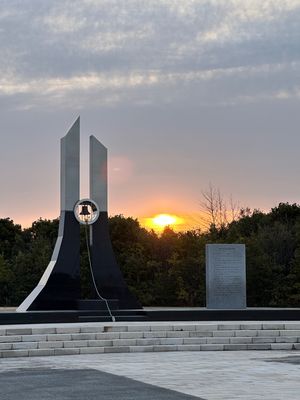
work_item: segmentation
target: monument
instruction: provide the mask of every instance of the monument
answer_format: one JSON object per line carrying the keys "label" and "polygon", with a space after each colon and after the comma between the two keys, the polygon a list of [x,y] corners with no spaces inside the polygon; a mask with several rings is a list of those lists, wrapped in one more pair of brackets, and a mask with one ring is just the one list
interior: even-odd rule
{"label": "monument", "polygon": [[[299,308],[288,309],[282,308],[246,308],[246,279],[245,246],[241,244],[210,244],[206,246],[206,280],[207,308],[167,309],[143,309],[138,301],[128,288],[115,258],[109,233],[108,205],[107,192],[108,187],[107,166],[107,149],[94,136],[90,136],[90,199],[80,199],[80,119],[78,118],[61,142],[61,199],[59,228],[57,241],[49,264],[37,285],[18,308],[17,312],[13,311],[0,312],[0,325],[16,324],[107,321],[108,319],[122,321],[261,321],[299,321]],[[93,299],[81,299],[80,270],[80,223],[84,226],[90,270],[95,293]]]}
{"label": "monument", "polygon": [[[109,234],[108,217],[108,208],[107,149],[94,136],[90,136],[90,199],[80,200],[80,118],[78,118],[66,135],[61,140],[61,207],[58,236],[51,260],[38,284],[18,308],[18,312],[45,310],[70,310],[87,309],[88,307],[104,309],[106,304],[110,303],[111,308],[128,309],[138,309],[142,307],[128,288],[115,258]],[[86,229],[88,229],[88,249],[90,257],[90,267],[97,299],[89,300],[81,300],[80,285],[80,220],[86,223]]]}
{"label": "monument", "polygon": [[206,247],[206,307],[209,309],[246,309],[246,272],[245,249],[245,245],[241,244],[208,244]]}

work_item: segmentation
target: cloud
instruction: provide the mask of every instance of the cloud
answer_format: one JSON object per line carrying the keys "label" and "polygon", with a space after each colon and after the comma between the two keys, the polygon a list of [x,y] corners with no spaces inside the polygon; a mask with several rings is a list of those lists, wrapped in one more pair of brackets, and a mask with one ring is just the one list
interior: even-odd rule
{"label": "cloud", "polygon": [[[0,78],[0,96],[9,96],[26,95],[31,100],[27,102],[26,107],[40,107],[42,103],[50,105],[66,104],[70,107],[87,106],[91,103],[101,105],[108,105],[119,104],[128,99],[136,104],[145,105],[153,104],[159,101],[165,103],[170,103],[170,94],[174,101],[182,101],[196,96],[196,102],[200,105],[230,105],[254,102],[282,100],[294,98],[299,99],[299,84],[295,83],[293,87],[286,88],[285,76],[296,76],[300,66],[300,62],[284,64],[269,64],[228,68],[218,68],[209,70],[176,72],[156,71],[105,72],[83,74],[66,77],[42,79],[33,79],[25,81],[20,77],[11,74],[9,78]],[[211,93],[211,85],[218,86],[220,90],[216,93]],[[277,82],[268,88],[268,80]],[[253,82],[260,83],[259,87],[254,86]],[[195,94],[191,96],[191,87]],[[230,91],[227,86],[231,86]]]}
{"label": "cloud", "polygon": [[64,34],[65,33],[72,33],[81,30],[82,28],[85,24],[85,19],[79,19],[71,15],[63,14],[61,15],[50,15],[43,18],[44,23],[48,27],[49,31],[55,34],[60,33]]}
{"label": "cloud", "polygon": [[89,103],[88,92],[92,103],[111,104],[132,101],[142,104],[177,101],[197,99],[200,104],[230,104],[247,99],[255,101],[298,98],[297,89],[299,82],[297,69],[300,61],[299,34],[300,0],[153,0],[149,2],[138,0],[54,0],[50,2],[41,0],[37,8],[34,0],[25,0],[21,4],[15,0],[2,0],[4,11],[0,12],[1,27],[0,34],[0,49],[2,56],[0,87],[0,97],[10,96],[10,108],[14,95],[17,103],[24,101],[26,105],[53,104],[59,99],[69,104]]}

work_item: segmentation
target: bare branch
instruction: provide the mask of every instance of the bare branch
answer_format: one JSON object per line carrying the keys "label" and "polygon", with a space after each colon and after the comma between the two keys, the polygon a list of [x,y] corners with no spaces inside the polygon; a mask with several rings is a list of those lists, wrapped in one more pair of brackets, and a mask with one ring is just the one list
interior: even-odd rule
{"label": "bare branch", "polygon": [[249,212],[249,208],[241,208],[239,203],[233,200],[232,196],[229,197],[229,206],[219,188],[214,187],[210,182],[207,190],[202,191],[202,199],[200,202],[200,208],[201,216],[200,214],[201,225],[206,227],[207,229],[212,226],[214,226],[217,228],[225,227],[233,221],[237,220],[243,216],[245,212]]}

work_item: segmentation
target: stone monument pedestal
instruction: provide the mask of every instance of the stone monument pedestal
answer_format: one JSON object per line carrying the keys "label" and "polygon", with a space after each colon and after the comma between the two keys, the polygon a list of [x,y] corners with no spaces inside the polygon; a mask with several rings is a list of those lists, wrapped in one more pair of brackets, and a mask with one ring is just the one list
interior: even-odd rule
{"label": "stone monument pedestal", "polygon": [[245,245],[241,244],[208,244],[206,247],[206,307],[209,309],[246,309],[246,270],[245,249]]}

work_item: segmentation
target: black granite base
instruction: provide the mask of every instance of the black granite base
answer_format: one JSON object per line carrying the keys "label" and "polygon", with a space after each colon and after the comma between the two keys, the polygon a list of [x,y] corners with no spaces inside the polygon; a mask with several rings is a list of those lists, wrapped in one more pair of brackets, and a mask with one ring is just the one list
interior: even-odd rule
{"label": "black granite base", "polygon": [[106,301],[98,299],[100,300],[78,300],[77,303],[78,310],[94,311],[99,310],[107,310],[107,303],[110,309],[111,310],[118,310],[119,308],[119,301],[117,300],[108,300]]}
{"label": "black granite base", "polygon": [[186,308],[188,309],[171,310],[173,309],[152,310],[148,310],[147,313],[148,320],[153,321],[214,321],[275,321],[279,320],[292,321],[300,320],[300,308],[289,309],[283,308],[249,308],[241,310],[216,310]]}
{"label": "black granite base", "polygon": [[[36,311],[23,313],[11,312],[0,312],[0,325],[13,324],[25,324],[48,323],[65,323],[88,322],[111,322],[111,318],[107,310],[92,311],[78,310],[75,311],[71,310],[63,311],[57,310],[59,311]],[[130,312],[125,310],[119,310],[117,311],[112,311],[113,317],[114,315],[117,321],[142,321],[146,320],[146,313],[142,311],[138,311],[130,310]]]}
{"label": "black granite base", "polygon": [[[197,308],[175,309],[145,309],[141,310],[113,310],[113,314],[117,321],[129,322],[130,321],[222,321],[300,321],[300,308],[291,309],[277,308],[250,308],[243,310],[210,310]],[[12,324],[50,323],[87,322],[110,322],[111,318],[106,310],[78,310],[74,311],[71,310],[67,311],[35,311],[23,313],[11,312],[0,312],[0,325]]]}

